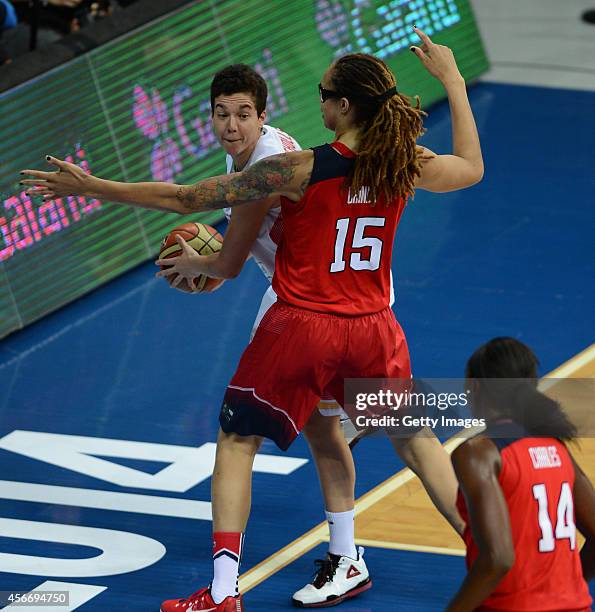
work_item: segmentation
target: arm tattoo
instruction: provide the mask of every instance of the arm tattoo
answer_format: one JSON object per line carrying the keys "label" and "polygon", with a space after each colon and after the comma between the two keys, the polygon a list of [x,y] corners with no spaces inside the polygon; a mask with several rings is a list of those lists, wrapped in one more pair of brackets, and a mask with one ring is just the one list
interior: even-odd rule
{"label": "arm tattoo", "polygon": [[261,160],[240,173],[210,178],[189,187],[182,186],[177,190],[176,197],[187,210],[191,211],[222,208],[262,200],[270,196],[287,192],[290,184],[295,177],[298,161],[286,154],[280,154]]}
{"label": "arm tattoo", "polygon": [[311,172],[304,177],[304,178],[299,188],[299,196],[301,199],[304,195],[310,183],[311,177]]}

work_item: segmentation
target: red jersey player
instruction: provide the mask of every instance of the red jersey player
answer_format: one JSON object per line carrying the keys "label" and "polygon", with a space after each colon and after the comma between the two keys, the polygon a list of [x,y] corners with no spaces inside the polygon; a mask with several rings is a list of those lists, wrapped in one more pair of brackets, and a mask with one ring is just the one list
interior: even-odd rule
{"label": "red jersey player", "polygon": [[[460,445],[451,456],[460,484],[458,507],[467,525],[464,536],[467,548],[468,575],[448,608],[450,612],[504,610],[520,612],[539,611],[588,611],[592,602],[585,580],[595,577],[595,492],[591,483],[575,462],[563,442],[574,439],[576,431],[557,403],[539,392],[536,387],[537,359],[529,348],[513,338],[496,338],[479,348],[468,361],[467,373],[474,415],[486,419],[486,431]],[[575,521],[587,540],[579,556]]]}
{"label": "red jersey player", "polygon": [[[254,457],[264,435],[286,450],[311,416],[321,396],[329,392],[342,402],[345,377],[407,378],[411,375],[406,341],[389,305],[391,252],[396,228],[407,198],[417,188],[440,192],[462,189],[480,181],[484,172],[478,135],[461,74],[450,49],[433,43],[422,31],[416,29],[424,44],[411,48],[429,72],[443,83],[449,99],[453,123],[453,155],[435,155],[422,165],[416,141],[423,131],[421,110],[397,91],[394,76],[383,61],[366,54],[350,54],[335,61],[323,76],[319,89],[325,126],[335,131],[336,143],[305,151],[282,154],[259,161],[242,172],[203,180],[194,185],[149,184],[123,184],[87,176],[56,160],[58,173],[26,172],[37,177],[38,192],[48,195],[68,193],[89,194],[98,189],[105,199],[165,210],[182,207],[188,212],[235,206],[280,195],[285,227],[278,251],[273,286],[280,297],[263,319],[226,392],[220,416],[221,427],[212,482],[212,502],[215,537],[215,580],[221,571],[236,579],[245,526],[250,512],[251,474]],[[233,578],[227,595],[214,598],[207,587],[187,598],[167,601],[162,606],[162,612],[184,609],[240,612],[244,606]],[[192,255],[185,251],[168,272],[190,279],[196,276]]]}
{"label": "red jersey player", "polygon": [[[314,607],[333,605],[362,592],[372,584],[361,547],[356,547],[354,539],[354,495],[355,473],[354,464],[339,422],[341,411],[327,393],[322,398],[319,412],[312,415],[303,430],[316,465],[325,502],[325,513],[329,527],[329,548],[326,559],[316,563],[318,569],[314,578],[292,596],[297,606]],[[227,173],[238,172],[268,156],[300,148],[294,139],[265,124],[266,83],[254,70],[243,64],[227,66],[216,74],[211,85],[211,101],[214,133],[227,154]],[[194,268],[202,264],[201,272],[210,277],[229,278],[237,275],[250,251],[270,282],[275,268],[275,256],[282,226],[278,197],[225,210],[230,222],[222,250],[214,255],[192,259]],[[457,484],[449,457],[430,429],[410,429],[390,439],[400,457],[420,478],[430,497],[445,517],[462,536],[464,526],[455,507]],[[277,299],[270,286],[263,298],[253,329],[253,334],[265,313]],[[228,582],[235,584],[235,574],[223,577],[217,572],[218,578],[212,585],[211,592],[216,601],[219,590],[226,592]],[[61,162],[62,179],[70,172],[81,172],[76,166]],[[185,214],[186,210],[176,199],[170,211]],[[182,278],[171,275],[167,279],[173,287]],[[153,184],[146,184],[145,189],[152,193]],[[344,154],[353,162],[353,154],[348,151]],[[375,112],[373,107],[365,109],[366,114]],[[350,83],[342,83],[344,89],[350,89]],[[425,161],[426,155],[420,153],[419,160]],[[135,185],[135,192],[139,193],[142,187]]]}

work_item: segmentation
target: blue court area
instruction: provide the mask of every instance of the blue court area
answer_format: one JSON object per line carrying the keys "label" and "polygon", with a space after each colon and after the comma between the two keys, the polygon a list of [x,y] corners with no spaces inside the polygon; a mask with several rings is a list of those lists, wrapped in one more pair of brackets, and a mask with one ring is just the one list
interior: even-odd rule
{"label": "blue court area", "polygon": [[[445,604],[453,593],[453,585],[457,585],[465,570],[463,557],[461,557],[367,547],[365,551],[366,564],[376,570],[372,576],[373,584],[372,588],[353,600],[342,603],[337,609],[353,612],[374,612],[382,610],[444,610]],[[311,556],[322,558],[326,552],[326,545],[320,545],[290,566],[271,577],[269,588],[262,598],[262,610],[294,609],[290,603],[278,601],[278,593],[291,593],[294,586],[296,572],[306,576],[312,571]]]}
{"label": "blue court area", "polygon": [[[211,576],[210,478],[221,398],[248,338],[267,281],[251,261],[240,276],[210,296],[183,296],[152,276],[156,268],[150,262],[0,343],[0,546],[0,590],[30,590],[47,582],[84,584],[80,592],[93,593],[80,607],[85,610],[158,610],[160,601],[204,586]],[[467,357],[479,344],[496,335],[513,335],[535,348],[545,374],[590,344],[593,330],[593,147],[595,93],[481,84],[470,90],[482,140],[486,166],[485,181],[467,192],[439,195],[420,193],[406,211],[397,235],[394,266],[397,288],[396,312],[408,338],[417,376],[461,377]],[[254,477],[253,511],[248,530],[243,565],[244,572],[309,530],[324,518],[315,470],[301,437],[285,455],[269,442],[261,448]],[[376,586],[341,610],[442,610],[464,575],[462,558],[370,548],[365,552]],[[307,581],[324,547],[320,546],[247,593],[247,609],[254,612],[290,609],[290,595]],[[386,439],[370,439],[357,446],[358,497],[402,468]],[[424,144],[440,153],[449,150],[450,122],[445,104],[431,109]]]}

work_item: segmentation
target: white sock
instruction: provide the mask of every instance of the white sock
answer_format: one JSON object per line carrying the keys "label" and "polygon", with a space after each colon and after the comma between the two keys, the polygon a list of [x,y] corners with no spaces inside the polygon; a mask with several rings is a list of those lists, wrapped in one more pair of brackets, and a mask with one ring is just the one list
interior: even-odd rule
{"label": "white sock", "polygon": [[349,557],[353,559],[357,559],[357,552],[354,540],[354,509],[349,511],[336,513],[326,511],[325,513],[329,526],[330,537],[329,552],[336,555]]}
{"label": "white sock", "polygon": [[211,586],[211,595],[215,603],[219,604],[228,596],[236,596],[238,593],[238,581],[239,567],[241,560],[244,537],[244,533],[216,532],[212,535],[214,540],[213,551],[214,577]]}

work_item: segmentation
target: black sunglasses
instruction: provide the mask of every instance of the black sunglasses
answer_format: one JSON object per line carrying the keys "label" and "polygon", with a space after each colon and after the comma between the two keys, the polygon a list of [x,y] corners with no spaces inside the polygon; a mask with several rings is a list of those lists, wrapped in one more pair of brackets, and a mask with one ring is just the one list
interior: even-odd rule
{"label": "black sunglasses", "polygon": [[339,93],[335,91],[326,89],[322,87],[321,83],[319,83],[318,88],[320,96],[320,100],[324,103],[327,99],[332,98],[340,99],[340,98],[344,97]]}

